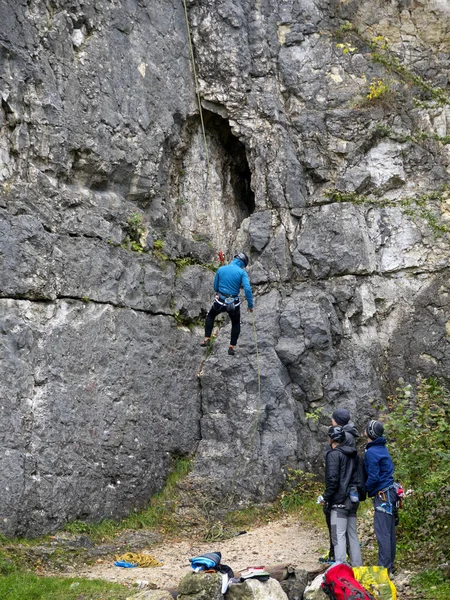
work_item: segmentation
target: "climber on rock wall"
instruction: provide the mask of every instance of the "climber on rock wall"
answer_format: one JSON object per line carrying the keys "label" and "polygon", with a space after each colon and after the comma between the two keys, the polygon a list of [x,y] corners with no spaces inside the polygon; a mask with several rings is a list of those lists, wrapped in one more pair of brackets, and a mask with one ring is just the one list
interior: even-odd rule
{"label": "climber on rock wall", "polygon": [[215,276],[214,283],[215,298],[206,318],[205,327],[205,338],[200,345],[204,347],[209,346],[215,319],[217,315],[223,312],[228,312],[232,323],[230,344],[228,350],[228,355],[234,355],[240,331],[240,300],[239,295],[241,286],[244,290],[249,312],[252,312],[254,307],[252,290],[247,272],[245,270],[248,264],[248,257],[243,251],[234,256],[233,261],[228,265],[223,266],[218,269]]}

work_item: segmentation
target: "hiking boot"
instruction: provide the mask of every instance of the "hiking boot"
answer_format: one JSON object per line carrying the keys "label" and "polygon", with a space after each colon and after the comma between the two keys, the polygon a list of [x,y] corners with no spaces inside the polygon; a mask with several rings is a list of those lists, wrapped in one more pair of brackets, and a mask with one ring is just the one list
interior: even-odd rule
{"label": "hiking boot", "polygon": [[228,354],[231,355],[235,355],[235,350],[234,346],[230,345],[228,349]]}
{"label": "hiking boot", "polygon": [[205,347],[209,346],[210,342],[210,338],[205,338],[201,343],[200,345],[203,347]]}

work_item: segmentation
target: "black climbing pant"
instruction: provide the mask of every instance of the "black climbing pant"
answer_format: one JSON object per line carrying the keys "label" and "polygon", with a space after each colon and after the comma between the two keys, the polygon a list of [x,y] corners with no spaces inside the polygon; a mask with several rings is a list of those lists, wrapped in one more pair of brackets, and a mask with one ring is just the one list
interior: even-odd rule
{"label": "black climbing pant", "polygon": [[228,312],[232,324],[230,345],[235,346],[237,343],[240,332],[240,305],[235,306],[233,311],[228,311],[225,305],[215,300],[206,318],[205,325],[205,338],[211,337],[215,319],[217,315],[223,312]]}

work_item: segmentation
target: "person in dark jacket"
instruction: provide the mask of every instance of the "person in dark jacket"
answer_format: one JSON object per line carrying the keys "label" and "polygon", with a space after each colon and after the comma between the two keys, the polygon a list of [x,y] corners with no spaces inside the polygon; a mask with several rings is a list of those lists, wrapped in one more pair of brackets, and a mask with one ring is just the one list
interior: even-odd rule
{"label": "person in dark jacket", "polygon": [[200,345],[204,347],[209,346],[211,336],[214,325],[214,321],[218,314],[227,311],[230,317],[232,326],[230,344],[228,350],[228,355],[234,355],[236,346],[240,333],[240,300],[239,295],[241,287],[243,287],[248,307],[248,311],[252,312],[254,307],[252,290],[247,272],[245,270],[248,264],[248,257],[243,251],[236,255],[231,263],[221,267],[217,270],[214,281],[215,298],[206,318],[205,327],[205,338]]}
{"label": "person in dark jacket", "polygon": [[341,426],[331,426],[328,431],[330,449],[326,454],[325,477],[325,490],[323,496],[324,507],[330,509],[331,534],[333,543],[335,562],[345,562],[347,545],[351,566],[362,566],[362,560],[357,531],[356,515],[359,501],[354,502],[350,499],[349,492],[352,487],[356,486],[356,467],[355,462],[357,453],[355,448],[346,445],[346,434]]}
{"label": "person in dark jacket", "polygon": [[370,420],[366,426],[365,435],[367,442],[364,460],[367,475],[366,488],[369,497],[373,498],[374,510],[374,528],[378,543],[378,565],[388,568],[390,576],[395,570],[394,565],[396,550],[395,509],[398,498],[394,483],[394,465],[386,445],[386,440],[384,436],[384,425],[376,420]]}
{"label": "person in dark jacket", "polygon": [[[346,438],[345,441],[345,445],[356,449],[356,440],[359,436],[359,432],[350,420],[350,414],[348,410],[344,408],[338,408],[332,413],[331,420],[331,426],[341,426],[345,433]],[[333,544],[331,530],[331,523],[330,519],[331,515],[331,511],[324,506],[324,512],[329,534],[329,552],[323,556],[319,558],[319,562],[331,564],[335,561]],[[325,452],[325,456],[329,449],[328,444]]]}

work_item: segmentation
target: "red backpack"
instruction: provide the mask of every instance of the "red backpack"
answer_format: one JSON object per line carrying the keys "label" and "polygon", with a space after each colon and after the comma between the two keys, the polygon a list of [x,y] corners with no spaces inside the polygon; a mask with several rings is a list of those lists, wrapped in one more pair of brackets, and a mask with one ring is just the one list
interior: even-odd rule
{"label": "red backpack", "polygon": [[369,593],[355,578],[351,567],[344,563],[339,563],[330,567],[324,574],[324,580],[321,585],[324,592],[329,596],[331,600],[375,600],[374,596]]}

